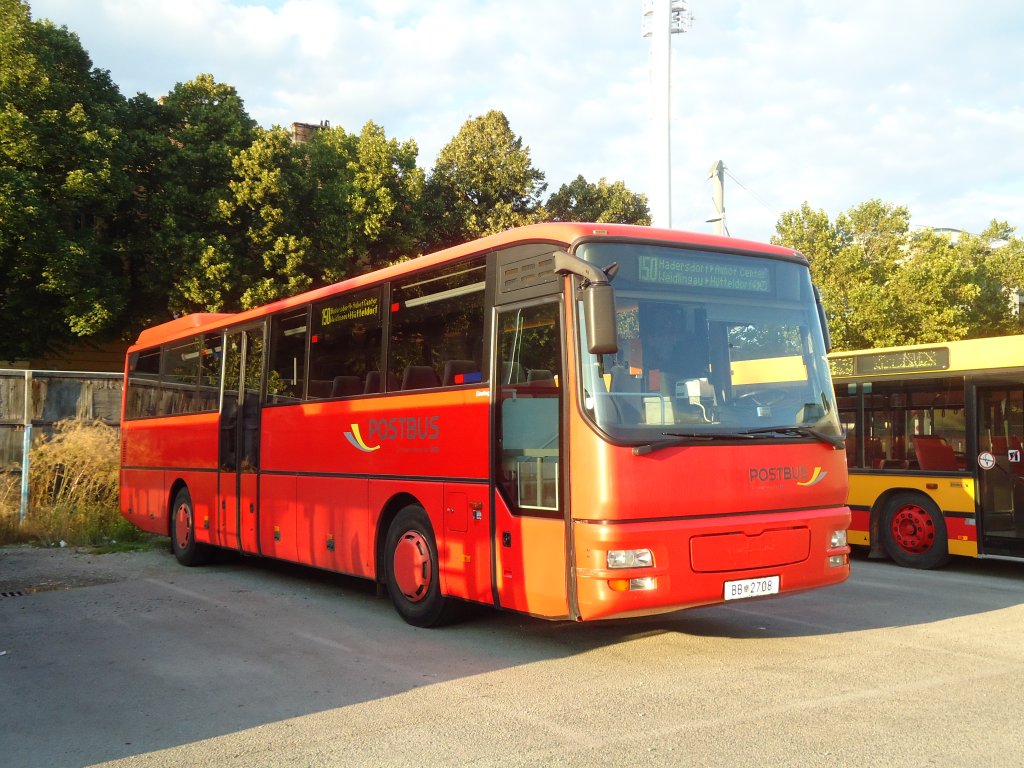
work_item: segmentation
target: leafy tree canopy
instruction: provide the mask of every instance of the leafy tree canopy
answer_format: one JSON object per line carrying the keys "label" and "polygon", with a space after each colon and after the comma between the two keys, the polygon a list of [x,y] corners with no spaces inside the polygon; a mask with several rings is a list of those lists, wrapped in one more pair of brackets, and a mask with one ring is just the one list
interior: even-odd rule
{"label": "leafy tree canopy", "polygon": [[595,184],[588,182],[581,174],[571,182],[563,185],[549,197],[545,205],[546,215],[549,220],[650,225],[651,221],[646,195],[631,192],[621,180],[610,184],[603,177]]}
{"label": "leafy tree canopy", "polygon": [[5,329],[0,341],[0,358],[14,358],[54,347],[73,337],[111,333],[123,317],[125,288],[119,256],[111,235],[111,221],[119,199],[127,193],[119,133],[126,104],[106,71],[95,69],[76,35],[47,21],[33,22],[27,4],[13,0],[0,0],[0,269],[6,278],[0,289],[0,318]]}
{"label": "leafy tree canopy", "polygon": [[1006,223],[993,221],[987,231],[977,236],[962,233],[955,237],[929,230],[912,231],[908,209],[872,199],[845,212],[832,223],[826,213],[804,203],[800,210],[783,213],[778,222],[773,242],[797,249],[807,256],[816,282],[820,285],[835,348],[845,350],[990,336],[1019,331],[1019,319],[1014,315],[1011,297],[1024,283],[1024,267],[1020,264],[1023,244]]}
{"label": "leafy tree canopy", "polygon": [[545,175],[532,165],[529,148],[512,131],[505,115],[499,111],[493,110],[482,116],[468,120],[449,144],[442,149],[427,184],[428,216],[427,229],[431,247],[444,247],[514,227],[538,221],[541,196],[546,188]]}
{"label": "leafy tree canopy", "polygon": [[[650,223],[646,198],[627,189],[621,181],[574,179],[541,202],[547,186],[527,147],[500,110],[467,120],[440,153],[429,175],[417,166],[417,143],[388,138],[383,128],[370,121],[357,132],[324,127],[305,142],[295,142],[285,128],[259,129],[235,89],[206,73],[176,86],[159,101],[142,93],[125,101],[107,72],[95,68],[76,35],[47,21],[33,21],[25,0],[0,0],[0,266],[6,279],[0,287],[0,359],[30,357],[78,338],[134,337],[141,327],[190,311],[234,311],[515,226],[546,220]],[[993,221],[984,233],[954,236],[911,228],[908,208],[871,199],[834,217],[805,204],[780,216],[773,240],[805,252],[822,291],[836,347],[843,349],[993,335],[1020,330],[1010,299],[1024,286],[1024,243],[1007,222]]]}

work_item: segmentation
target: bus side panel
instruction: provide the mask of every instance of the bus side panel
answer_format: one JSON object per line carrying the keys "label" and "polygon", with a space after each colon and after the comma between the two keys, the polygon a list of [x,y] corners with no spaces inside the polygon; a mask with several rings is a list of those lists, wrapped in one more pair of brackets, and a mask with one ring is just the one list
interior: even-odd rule
{"label": "bus side panel", "polygon": [[[213,471],[203,471],[181,472],[168,470],[165,474],[165,488],[168,495],[178,479],[183,480],[188,488],[193,505],[195,532],[196,541],[221,546],[228,546],[220,538],[217,523],[217,500],[218,480],[217,473]],[[168,505],[174,502],[169,496],[165,498]]]}
{"label": "bus side panel", "polygon": [[850,472],[849,502],[853,511],[849,539],[853,545],[870,545],[870,511],[877,506],[879,515],[885,512],[885,499],[895,493],[911,491],[929,497],[944,514],[951,554],[977,556],[977,528],[975,524],[976,488],[974,479],[968,476],[956,477],[857,471]]}
{"label": "bus side panel", "polygon": [[[447,562],[440,554],[446,552],[447,544],[444,533],[444,514],[443,505],[444,487],[443,483],[428,481],[411,481],[400,479],[370,480],[368,492],[370,516],[369,521],[369,531],[379,532],[381,542],[387,537],[387,529],[380,527],[382,513],[396,496],[411,496],[425,511],[433,531],[438,549],[442,591],[447,594]],[[384,576],[385,563],[376,563],[371,559],[368,565],[368,572],[379,578]],[[371,545],[369,555],[373,558],[375,554]]]}
{"label": "bus side panel", "polygon": [[444,478],[464,478],[485,479],[488,473],[488,433],[489,401],[487,390],[460,389],[448,391],[432,390],[414,394],[307,403],[297,406],[266,408],[263,413],[261,469],[309,474],[333,473]]}
{"label": "bus side panel", "polygon": [[495,511],[496,520],[498,563],[497,573],[499,597],[502,607],[546,618],[568,617],[567,570],[565,547],[565,522],[560,518],[544,518],[512,514],[502,496],[497,494]]}
{"label": "bus side panel", "polygon": [[122,455],[121,488],[121,513],[131,522],[146,531],[162,535],[168,535],[168,511],[173,500],[168,497],[174,481],[180,477],[185,479],[196,510],[196,533],[198,541],[206,541],[206,529],[202,526],[203,515],[211,516],[211,530],[216,494],[217,438],[217,414],[196,414],[176,417],[124,421],[121,426]]}
{"label": "bus side panel", "polygon": [[163,472],[159,470],[143,469],[122,469],[120,480],[120,512],[127,520],[142,530],[161,535],[167,535],[169,530],[166,510],[168,501],[165,494]]}
{"label": "bus side panel", "polygon": [[286,560],[310,563],[310,559],[299,554],[305,552],[299,544],[299,536],[296,530],[297,477],[287,475],[264,475],[260,479],[259,547],[262,555]]}
{"label": "bus side panel", "polygon": [[490,527],[487,506],[488,486],[483,484],[466,484],[446,483],[444,489],[444,547],[439,546],[439,559],[446,576],[446,593],[453,596],[488,604],[493,604],[491,585]]}
{"label": "bus side panel", "polygon": [[368,503],[369,482],[363,478],[299,477],[297,487],[298,501],[295,511],[295,531],[300,561],[312,565],[359,576],[371,576],[370,566],[372,559],[374,540],[369,524]]}
{"label": "bus side panel", "polygon": [[122,424],[122,466],[129,467],[171,468],[175,467],[214,470],[217,466],[218,434],[218,413],[128,421]]}

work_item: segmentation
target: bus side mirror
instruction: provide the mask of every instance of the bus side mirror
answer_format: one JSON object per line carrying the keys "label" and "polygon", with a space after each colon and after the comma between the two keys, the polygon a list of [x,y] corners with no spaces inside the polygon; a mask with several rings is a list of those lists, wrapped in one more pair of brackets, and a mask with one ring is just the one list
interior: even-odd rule
{"label": "bus side mirror", "polygon": [[591,354],[613,354],[618,351],[614,302],[614,290],[609,283],[603,284],[591,284],[582,289],[582,294],[588,349]]}
{"label": "bus side mirror", "polygon": [[573,274],[582,278],[582,285],[580,291],[584,307],[584,319],[588,350],[592,354],[613,354],[618,351],[614,294],[610,281],[617,270],[617,264],[613,264],[605,270],[563,251],[556,251],[554,255],[554,271],[559,274]]}

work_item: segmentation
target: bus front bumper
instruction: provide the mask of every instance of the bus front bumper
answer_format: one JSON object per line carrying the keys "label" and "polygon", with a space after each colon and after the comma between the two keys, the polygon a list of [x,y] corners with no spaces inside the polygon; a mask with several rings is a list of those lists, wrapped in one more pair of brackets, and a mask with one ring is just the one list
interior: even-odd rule
{"label": "bus front bumper", "polygon": [[785,594],[840,583],[849,577],[849,551],[845,533],[850,521],[850,511],[846,506],[789,512],[774,512],[716,518],[703,517],[650,521],[574,521],[575,571],[578,619],[585,620],[655,614],[692,607]]}

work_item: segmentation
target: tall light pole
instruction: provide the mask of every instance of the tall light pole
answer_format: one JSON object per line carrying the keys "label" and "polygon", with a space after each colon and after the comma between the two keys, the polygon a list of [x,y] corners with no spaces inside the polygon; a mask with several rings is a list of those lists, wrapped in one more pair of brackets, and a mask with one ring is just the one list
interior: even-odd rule
{"label": "tall light pole", "polygon": [[643,0],[643,36],[651,38],[650,62],[652,139],[652,171],[649,197],[653,225],[671,228],[671,34],[686,32],[692,23],[692,16],[688,9],[686,0]]}
{"label": "tall light pole", "polygon": [[723,162],[720,160],[711,166],[707,178],[713,180],[713,192],[712,197],[715,208],[715,217],[707,221],[714,224],[714,232],[718,235],[722,235],[727,233],[725,218],[724,195],[724,177],[725,167]]}

